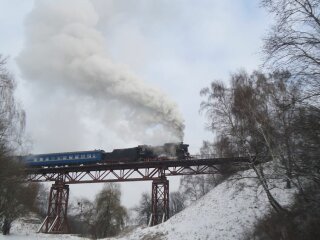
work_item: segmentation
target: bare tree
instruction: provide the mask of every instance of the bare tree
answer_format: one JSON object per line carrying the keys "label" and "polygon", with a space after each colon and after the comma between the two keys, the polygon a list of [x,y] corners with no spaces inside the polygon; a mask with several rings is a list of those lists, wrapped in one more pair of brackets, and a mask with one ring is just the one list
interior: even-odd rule
{"label": "bare tree", "polygon": [[3,58],[0,54],[0,223],[3,234],[9,234],[12,221],[13,221],[28,209],[33,209],[33,202],[37,193],[37,186],[33,184],[21,184],[23,177],[22,165],[20,164],[15,156],[22,144],[22,139],[25,122],[25,113],[18,105],[14,97],[15,82],[13,77],[7,69],[6,58]]}
{"label": "bare tree", "polygon": [[137,221],[139,225],[148,225],[151,215],[152,211],[152,207],[151,198],[150,194],[145,192],[141,196],[141,198],[138,206],[137,206],[133,209],[137,214]]}
{"label": "bare tree", "polygon": [[47,214],[48,207],[49,189],[44,186],[43,184],[39,184],[38,187],[38,193],[35,200],[35,211],[43,217],[45,217]]}
{"label": "bare tree", "polygon": [[[235,156],[245,156],[250,158],[252,167],[272,206],[276,212],[287,215],[287,210],[283,208],[273,196],[270,190],[269,179],[278,178],[285,180],[289,189],[293,183],[302,192],[304,187],[301,183],[300,177],[319,183],[319,151],[320,147],[319,128],[319,109],[308,103],[300,101],[303,87],[299,82],[292,80],[292,76],[288,71],[274,73],[267,75],[258,72],[248,75],[244,70],[232,75],[230,82],[230,88],[216,81],[212,83],[211,88],[204,88],[201,93],[206,99],[201,106],[207,115],[210,129],[216,133],[218,143],[222,138],[227,138],[232,151],[228,151]],[[271,173],[266,174],[262,165],[256,165],[255,162],[262,162],[269,159],[277,164]],[[226,143],[218,146],[226,146]]]}
{"label": "bare tree", "polygon": [[[292,160],[292,155],[288,154],[292,149],[292,145],[288,140],[292,135],[287,126],[289,120],[283,117],[288,116],[288,111],[281,109],[282,101],[277,101],[280,95],[285,97],[284,91],[280,91],[283,86],[288,86],[290,75],[285,72],[281,73],[276,73],[269,76],[256,72],[250,75],[242,71],[231,76],[231,87],[227,87],[218,82],[213,82],[210,88],[206,88],[200,93],[208,99],[202,103],[201,108],[206,112],[211,130],[215,131],[219,137],[227,138],[232,147],[231,153],[237,156],[246,156],[251,158],[251,165],[271,204],[277,212],[286,212],[284,209],[271,194],[267,178],[261,165],[257,167],[255,164],[255,160],[264,161],[267,156],[272,160],[276,161],[282,156],[284,168],[288,170],[286,175],[282,175],[283,178],[288,179],[291,173],[288,159]],[[294,107],[294,105],[286,103],[289,106]],[[294,91],[289,92],[294,94]]]}
{"label": "bare tree", "polygon": [[170,208],[170,216],[172,216],[178,213],[183,210],[186,206],[185,205],[185,195],[178,191],[176,192],[174,192],[170,193],[169,210]]}
{"label": "bare tree", "polygon": [[96,234],[96,230],[95,225],[97,221],[97,217],[96,214],[97,210],[95,205],[94,202],[89,200],[85,198],[80,198],[82,199],[78,199],[72,204],[73,206],[73,214],[68,217],[69,223],[71,227],[72,231],[72,233],[79,234],[82,236],[90,237],[90,236],[94,237]]}
{"label": "bare tree", "polygon": [[297,82],[304,82],[304,94],[301,100],[310,99],[319,103],[320,89],[320,5],[319,0],[262,0],[262,5],[271,12],[275,19],[275,24],[271,29],[265,41],[264,50],[266,58],[266,64],[273,70],[289,70]]}
{"label": "bare tree", "polygon": [[93,224],[91,229],[93,237],[98,238],[106,237],[110,236],[114,236],[120,232],[123,228],[125,223],[125,219],[127,215],[126,210],[121,204],[120,200],[121,196],[120,185],[113,183],[109,183],[104,186],[102,191],[96,196],[94,207],[95,207]]}
{"label": "bare tree", "polygon": [[7,68],[7,59],[0,54],[0,123],[0,138],[1,144],[0,146],[3,154],[12,154],[12,152],[18,150],[18,146],[20,148],[25,125],[25,113],[16,102],[16,100],[14,96],[14,92],[16,84],[14,78],[10,73]]}
{"label": "bare tree", "polygon": [[209,191],[212,187],[212,185],[207,181],[207,177],[203,175],[185,175],[187,176],[182,176],[180,180],[180,185],[179,190],[182,194],[185,200],[185,204],[187,205],[191,203],[192,202],[196,201],[209,192]]}

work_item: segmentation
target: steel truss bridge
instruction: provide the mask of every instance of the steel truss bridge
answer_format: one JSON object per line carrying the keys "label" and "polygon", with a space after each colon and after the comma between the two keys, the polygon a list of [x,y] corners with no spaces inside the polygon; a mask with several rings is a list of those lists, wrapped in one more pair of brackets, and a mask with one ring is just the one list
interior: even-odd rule
{"label": "steel truss bridge", "polygon": [[33,182],[54,182],[50,190],[49,201],[47,215],[37,232],[54,233],[68,233],[70,230],[67,217],[68,202],[69,196],[69,184],[91,183],[114,182],[143,181],[152,181],[152,214],[148,225],[153,226],[165,221],[169,218],[169,182],[167,177],[172,176],[207,174],[214,174],[219,173],[219,166],[230,164],[248,168],[249,158],[244,157],[230,158],[216,158],[210,157],[204,158],[192,157],[187,160],[157,160],[141,162],[99,164],[42,168],[30,168],[26,169],[27,177],[26,181]]}

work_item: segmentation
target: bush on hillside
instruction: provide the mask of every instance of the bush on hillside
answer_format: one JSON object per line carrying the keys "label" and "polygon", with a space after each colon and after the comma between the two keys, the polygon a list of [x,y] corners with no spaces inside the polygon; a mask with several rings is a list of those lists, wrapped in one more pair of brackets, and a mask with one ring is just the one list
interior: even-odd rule
{"label": "bush on hillside", "polygon": [[274,211],[270,212],[267,216],[257,222],[252,234],[248,234],[244,239],[249,240],[277,240],[281,239],[286,240],[311,240],[320,239],[320,190],[317,186],[313,185],[307,188],[304,192],[296,195],[294,202],[290,209],[290,212],[286,217]]}

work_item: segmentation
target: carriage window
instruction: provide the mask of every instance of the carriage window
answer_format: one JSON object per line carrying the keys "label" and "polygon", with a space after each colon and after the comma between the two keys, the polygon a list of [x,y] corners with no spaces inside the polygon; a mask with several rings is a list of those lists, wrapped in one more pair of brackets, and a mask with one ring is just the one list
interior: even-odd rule
{"label": "carriage window", "polygon": [[91,158],[91,154],[87,154],[87,158]]}
{"label": "carriage window", "polygon": [[94,154],[92,154],[92,157],[95,158],[97,156]]}
{"label": "carriage window", "polygon": [[73,159],[73,156],[71,155],[69,155],[69,159]]}
{"label": "carriage window", "polygon": [[63,160],[66,160],[67,158],[67,156],[63,156]]}
{"label": "carriage window", "polygon": [[75,159],[78,159],[79,157],[79,155],[75,155]]}

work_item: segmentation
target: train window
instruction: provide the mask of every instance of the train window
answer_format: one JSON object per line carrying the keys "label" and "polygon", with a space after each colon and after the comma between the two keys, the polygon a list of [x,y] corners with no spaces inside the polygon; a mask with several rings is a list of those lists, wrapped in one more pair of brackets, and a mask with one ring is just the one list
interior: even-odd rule
{"label": "train window", "polygon": [[40,161],[43,161],[43,159],[44,158],[40,157]]}
{"label": "train window", "polygon": [[49,157],[46,157],[45,160],[48,161],[49,161]]}
{"label": "train window", "polygon": [[67,156],[63,156],[63,160],[66,160],[67,158]]}
{"label": "train window", "polygon": [[91,158],[91,154],[87,154],[87,158]]}
{"label": "train window", "polygon": [[97,156],[94,154],[92,154],[92,157],[95,158]]}
{"label": "train window", "polygon": [[79,157],[79,155],[75,155],[75,159],[78,159]]}
{"label": "train window", "polygon": [[69,159],[73,159],[73,156],[71,155],[69,155]]}
{"label": "train window", "polygon": [[85,158],[85,155],[81,155],[81,158]]}

